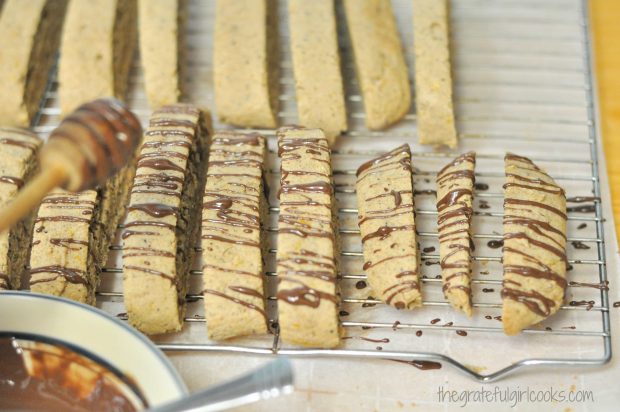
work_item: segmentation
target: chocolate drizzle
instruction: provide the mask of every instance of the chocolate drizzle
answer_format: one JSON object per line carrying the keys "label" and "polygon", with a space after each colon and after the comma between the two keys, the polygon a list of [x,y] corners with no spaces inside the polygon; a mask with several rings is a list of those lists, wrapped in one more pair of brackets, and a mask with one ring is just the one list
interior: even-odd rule
{"label": "chocolate drizzle", "polygon": [[[471,309],[471,290],[470,286],[471,268],[471,256],[474,246],[471,236],[471,227],[473,189],[475,182],[474,168],[476,161],[476,154],[471,151],[458,157],[441,169],[436,178],[438,192],[443,195],[437,202],[438,219],[437,217],[440,248],[440,264],[442,271],[443,285],[442,289],[447,299],[453,292],[458,291],[465,294],[469,302],[465,308],[459,308],[469,313]],[[477,190],[486,190],[486,188],[481,187]]]}
{"label": "chocolate drizzle", "polygon": [[[262,279],[262,265],[257,265],[252,271],[235,269],[233,262],[222,262],[216,265],[212,255],[222,250],[220,243],[259,249],[261,245],[259,241],[261,226],[260,217],[261,203],[265,201],[261,188],[263,171],[264,139],[257,134],[244,134],[233,132],[218,132],[213,139],[210,150],[211,157],[208,164],[207,185],[204,193],[202,209],[202,239],[204,265],[205,301],[209,294],[225,299],[242,307],[260,313],[267,324],[265,297],[262,292],[262,285],[257,290],[255,280],[251,283],[239,282],[235,274],[248,278]],[[219,279],[216,291],[211,281],[215,276]],[[205,309],[208,322],[211,310],[207,302]],[[241,316],[246,311],[239,311]]]}
{"label": "chocolate drizzle", "polygon": [[[317,308],[324,302],[338,306],[339,298],[335,293],[336,273],[336,263],[334,254],[325,255],[307,249],[305,239],[313,237],[327,239],[335,247],[335,222],[333,218],[333,184],[331,179],[330,154],[326,139],[303,136],[288,137],[287,129],[281,129],[278,142],[278,154],[281,158],[281,167],[280,188],[277,195],[281,200],[278,227],[279,239],[285,239],[281,235],[290,235],[300,237],[300,241],[294,241],[298,248],[279,248],[277,258],[277,271],[279,278],[277,297],[279,302],[297,306]],[[318,279],[325,283],[319,283],[317,287],[311,287],[307,279]],[[304,168],[300,170],[298,164],[304,164]]]}
{"label": "chocolate drizzle", "polygon": [[5,183],[11,184],[17,186],[17,188],[21,188],[22,187],[24,183],[23,179],[15,177],[9,176],[0,176],[0,182]]}
{"label": "chocolate drizzle", "polygon": [[[367,272],[372,286],[373,279],[382,277],[388,279],[380,284],[387,284],[378,290],[383,301],[397,309],[414,307],[420,303],[420,297],[415,244],[414,201],[414,193],[412,183],[411,155],[409,146],[405,144],[363,164],[357,169],[357,186],[359,210],[358,223],[361,229],[365,260],[363,268]],[[367,185],[372,195],[364,198],[360,194]],[[396,254],[389,250],[399,246],[399,251],[412,253]],[[371,259],[375,257],[383,257],[373,263]],[[395,260],[402,261],[398,264],[390,265]],[[377,194],[376,187],[383,191]]]}
{"label": "chocolate drizzle", "polygon": [[59,277],[63,277],[68,282],[74,284],[81,284],[91,286],[87,280],[87,275],[85,271],[66,267],[58,265],[50,265],[30,269],[30,274],[32,275],[42,273],[50,273],[55,275],[55,277],[51,279],[49,278],[31,279],[30,284],[31,286],[35,284],[48,282]]}
{"label": "chocolate drizzle", "polygon": [[[183,305],[185,301],[183,264],[188,258],[180,243],[177,250],[163,250],[154,248],[149,237],[160,237],[168,230],[176,237],[181,230],[187,238],[191,238],[192,229],[186,220],[191,213],[188,205],[184,205],[185,194],[200,176],[193,176],[191,171],[200,161],[201,132],[199,127],[200,113],[198,109],[188,105],[163,106],[151,116],[147,132],[137,160],[137,169],[131,192],[131,200],[127,210],[127,215],[122,236],[123,242],[123,263],[124,269],[166,279],[176,288],[178,305]],[[154,268],[150,265],[157,262],[153,257],[175,259],[172,271],[168,265]],[[179,115],[185,115],[183,119]]]}
{"label": "chocolate drizzle", "polygon": [[[565,195],[563,189],[558,186],[539,168],[528,159],[507,153],[506,157],[507,183],[503,186],[506,190],[504,225],[504,280],[501,295],[504,300],[509,299],[522,303],[529,310],[542,317],[547,317],[558,309],[561,303],[546,295],[546,288],[536,289],[526,289],[520,280],[522,278],[531,278],[552,281],[565,295],[567,284],[564,271],[567,265],[565,223],[559,227],[553,224],[557,217],[566,222],[566,212],[555,206],[558,202],[565,205]],[[531,249],[539,249],[556,257],[558,263],[543,262],[532,253]],[[546,202],[515,197],[525,194],[522,190],[538,193],[533,198],[540,199],[554,199]],[[537,239],[533,238],[533,234],[538,235]],[[520,264],[515,264],[517,257]]]}
{"label": "chocolate drizzle", "polygon": [[[245,307],[256,311],[261,314],[263,318],[267,319],[267,315],[265,311],[261,308],[253,304],[240,299],[215,290],[210,289],[206,289],[201,293],[205,294],[209,294],[223,298]],[[250,290],[246,288],[243,288],[245,291]],[[262,298],[262,294],[258,296]],[[251,290],[254,292],[256,291]],[[236,291],[239,292],[239,290]]]}
{"label": "chocolate drizzle", "polygon": [[177,216],[178,212],[178,208],[176,207],[155,203],[149,203],[145,204],[133,204],[127,208],[128,212],[135,211],[140,211],[145,213],[153,217],[157,218],[161,218],[173,215]]}

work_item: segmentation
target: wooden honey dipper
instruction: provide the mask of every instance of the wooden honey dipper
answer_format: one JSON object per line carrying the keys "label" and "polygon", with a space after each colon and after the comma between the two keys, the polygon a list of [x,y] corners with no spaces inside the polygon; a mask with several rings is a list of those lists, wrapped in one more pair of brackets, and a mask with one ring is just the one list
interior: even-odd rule
{"label": "wooden honey dipper", "polygon": [[17,195],[9,204],[0,211],[0,233],[9,228],[35,208],[50,191],[57,187],[71,191],[81,191],[94,188],[102,184],[121,169],[132,156],[142,136],[142,130],[139,120],[120,101],[113,99],[100,99],[81,105],[71,114],[62,120],[59,126],[50,135],[48,141],[42,148],[39,155],[41,170]]}

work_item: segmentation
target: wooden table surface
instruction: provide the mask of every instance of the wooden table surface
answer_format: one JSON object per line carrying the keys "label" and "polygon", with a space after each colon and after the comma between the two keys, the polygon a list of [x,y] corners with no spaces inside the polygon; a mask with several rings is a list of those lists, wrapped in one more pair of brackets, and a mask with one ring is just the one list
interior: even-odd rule
{"label": "wooden table surface", "polygon": [[608,172],[612,196],[616,234],[620,233],[620,1],[614,0],[591,0],[591,17],[592,21],[594,49],[600,106],[600,119]]}

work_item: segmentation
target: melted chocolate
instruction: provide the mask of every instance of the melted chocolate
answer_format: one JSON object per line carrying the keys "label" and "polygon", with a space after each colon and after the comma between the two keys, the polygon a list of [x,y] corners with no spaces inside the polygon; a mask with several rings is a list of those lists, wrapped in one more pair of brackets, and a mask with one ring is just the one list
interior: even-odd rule
{"label": "melted chocolate", "polygon": [[442,367],[441,363],[430,361],[420,361],[412,360],[414,361],[409,361],[394,359],[388,359],[396,362],[408,364],[417,368],[417,369],[424,370],[432,370],[441,369]]}
{"label": "melted chocolate", "polygon": [[567,208],[567,212],[588,213],[595,213],[596,211],[596,206],[594,205],[585,205],[583,206],[569,207]]}
{"label": "melted chocolate", "polygon": [[[267,315],[263,309],[255,305],[237,298],[230,296],[215,290],[210,289],[206,289],[201,293],[205,294],[209,294],[223,298],[245,307],[256,311],[262,315],[267,320]],[[258,297],[262,298],[262,294]],[[247,290],[244,287],[243,290]],[[240,290],[235,290],[238,292]],[[257,291],[252,291],[255,292]]]}
{"label": "melted chocolate", "polygon": [[495,249],[503,247],[504,241],[502,240],[492,240],[487,243],[487,244],[489,248]]}
{"label": "melted chocolate", "polygon": [[603,283],[587,283],[581,282],[572,281],[568,282],[569,286],[576,286],[587,287],[602,290],[609,290],[609,283],[610,282],[606,281]]}
{"label": "melted chocolate", "polygon": [[[28,149],[32,151],[34,151],[37,149],[38,145],[34,143],[23,140],[20,140],[8,138],[0,138],[0,144],[5,145],[9,145],[23,148]],[[11,133],[17,133],[17,131],[15,130],[11,130]],[[27,136],[30,137],[32,136]]]}
{"label": "melted chocolate", "polygon": [[[184,169],[180,166],[177,165],[171,161],[167,159],[163,158],[150,158],[148,159],[139,159],[138,162],[137,167],[144,167],[162,171],[176,171],[184,174]],[[140,175],[137,176],[140,177]]]}
{"label": "melted chocolate", "polygon": [[6,176],[0,176],[0,182],[11,184],[16,186],[20,189],[22,187],[24,183],[23,179],[17,178],[18,177]]}
{"label": "melted chocolate", "polygon": [[127,209],[129,212],[134,211],[140,211],[145,213],[153,217],[161,218],[173,215],[176,216],[178,215],[178,208],[162,204],[154,203],[149,203],[145,204],[135,204],[128,207]]}
{"label": "melted chocolate", "polygon": [[[52,273],[56,275],[54,279],[58,277],[63,277],[67,282],[75,284],[81,284],[90,286],[87,280],[87,275],[85,271],[77,269],[69,268],[57,265],[50,265],[30,269],[30,274],[32,275],[40,273]],[[31,286],[35,284],[49,282],[50,278],[41,278],[43,279],[35,280],[31,279],[30,284]]]}
{"label": "melted chocolate", "polygon": [[[38,342],[25,338],[10,336],[0,336],[0,409],[7,410],[25,410],[76,411],[134,411],[147,406],[143,397],[130,379],[82,354],[74,351],[64,345]],[[71,372],[79,369],[82,374],[87,373],[95,379],[81,379]],[[121,390],[121,386],[126,390],[134,393],[133,402]],[[32,370],[26,367],[26,357],[33,366]]]}
{"label": "melted chocolate", "polygon": [[591,310],[595,303],[596,302],[592,300],[586,301],[587,300],[576,301],[572,300],[574,301],[570,301],[569,304],[571,306],[585,306],[587,311]]}
{"label": "melted chocolate", "polygon": [[489,185],[485,183],[479,182],[481,183],[476,183],[474,184],[474,188],[478,191],[485,191],[489,189]]}
{"label": "melted chocolate", "polygon": [[[80,247],[72,247],[71,245],[89,246],[88,245],[88,241],[76,240],[77,239],[67,238],[51,238],[50,243],[56,246],[64,247],[70,250],[80,250]],[[34,241],[33,244],[34,246]]]}
{"label": "melted chocolate", "polygon": [[587,245],[579,241],[575,241],[571,242],[572,246],[576,249],[580,249],[585,250],[590,249],[590,246]]}
{"label": "melted chocolate", "polygon": [[595,202],[600,201],[600,197],[584,196],[577,196],[575,197],[570,197],[565,200],[570,203],[576,203]]}
{"label": "melted chocolate", "polygon": [[[300,282],[300,286],[292,289],[278,289],[277,295],[277,299],[293,305],[302,305],[316,308],[320,305],[322,300],[324,299],[337,304],[336,296],[313,289]],[[292,279],[286,279],[290,281]]]}

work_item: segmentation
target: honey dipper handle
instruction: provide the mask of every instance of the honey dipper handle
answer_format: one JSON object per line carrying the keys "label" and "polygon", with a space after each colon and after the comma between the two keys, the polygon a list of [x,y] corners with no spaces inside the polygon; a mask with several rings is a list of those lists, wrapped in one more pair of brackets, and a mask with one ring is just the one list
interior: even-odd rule
{"label": "honey dipper handle", "polygon": [[68,178],[67,169],[60,167],[51,167],[46,169],[41,173],[36,176],[18,193],[16,197],[5,206],[0,209],[0,233],[10,228],[18,221],[24,217],[32,210],[39,205],[43,198],[53,189],[64,184]]}

